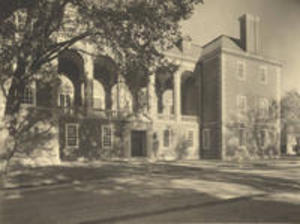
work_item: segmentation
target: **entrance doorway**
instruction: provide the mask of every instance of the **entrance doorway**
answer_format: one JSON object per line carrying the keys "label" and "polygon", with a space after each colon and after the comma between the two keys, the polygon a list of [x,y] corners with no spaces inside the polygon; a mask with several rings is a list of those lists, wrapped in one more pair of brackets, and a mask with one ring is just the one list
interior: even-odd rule
{"label": "entrance doorway", "polygon": [[131,134],[131,156],[134,157],[145,157],[147,156],[146,143],[146,131],[132,131]]}

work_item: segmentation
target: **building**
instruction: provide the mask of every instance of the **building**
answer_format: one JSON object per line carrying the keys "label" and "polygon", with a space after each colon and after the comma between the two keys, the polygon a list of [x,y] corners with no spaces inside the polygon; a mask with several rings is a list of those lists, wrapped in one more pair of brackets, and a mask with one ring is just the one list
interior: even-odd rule
{"label": "building", "polygon": [[[204,158],[225,159],[229,155],[227,151],[228,135],[230,128],[226,125],[232,121],[231,114],[235,115],[255,107],[258,101],[262,108],[267,113],[272,100],[279,102],[280,92],[281,65],[277,61],[261,56],[261,51],[259,31],[259,19],[250,15],[245,15],[240,18],[241,30],[241,38],[237,39],[223,35],[219,37],[202,47],[194,44],[189,40],[184,40],[180,49],[175,48],[165,53],[166,57],[180,67],[175,73],[170,75],[160,74],[151,74],[139,88],[138,97],[134,97],[128,79],[118,72],[118,68],[109,55],[93,55],[93,48],[82,43],[78,43],[71,49],[62,53],[56,61],[59,75],[57,85],[51,88],[40,88],[39,81],[25,89],[23,104],[40,108],[47,108],[53,111],[52,115],[55,122],[53,141],[48,145],[52,150],[48,156],[60,160],[75,160],[82,157],[93,159],[112,157],[133,158],[137,157],[167,159],[199,159]],[[277,119],[274,125],[270,125],[270,131],[278,136],[280,132],[280,123]],[[230,129],[247,130],[245,122],[241,121],[239,127]],[[237,137],[240,146],[244,146],[243,139],[246,134],[241,134]],[[276,147],[280,145],[276,141]],[[263,131],[268,130],[264,127]]]}
{"label": "building", "polygon": [[[199,63],[201,74],[201,110],[200,114],[202,138],[201,153],[202,157],[207,158],[226,158],[231,154],[229,145],[235,143],[239,147],[247,146],[247,142],[249,135],[249,126],[255,127],[256,133],[252,133],[257,140],[254,144],[259,144],[263,150],[272,148],[275,155],[280,152],[279,148],[280,122],[279,116],[280,106],[281,64],[277,61],[261,55],[260,30],[259,32],[260,18],[247,14],[240,17],[240,39],[230,37],[222,35],[204,46]],[[277,115],[273,120],[268,119],[275,111]]]}

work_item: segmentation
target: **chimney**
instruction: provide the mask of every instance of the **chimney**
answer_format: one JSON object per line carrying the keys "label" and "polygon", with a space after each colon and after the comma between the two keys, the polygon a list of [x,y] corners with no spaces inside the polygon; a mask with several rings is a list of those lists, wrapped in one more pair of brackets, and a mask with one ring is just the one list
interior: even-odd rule
{"label": "chimney", "polygon": [[245,14],[239,18],[240,24],[240,33],[241,45],[242,47],[245,51],[250,53],[259,54],[261,50],[260,37],[259,24],[260,26],[260,19],[258,16],[254,16],[249,14]]}

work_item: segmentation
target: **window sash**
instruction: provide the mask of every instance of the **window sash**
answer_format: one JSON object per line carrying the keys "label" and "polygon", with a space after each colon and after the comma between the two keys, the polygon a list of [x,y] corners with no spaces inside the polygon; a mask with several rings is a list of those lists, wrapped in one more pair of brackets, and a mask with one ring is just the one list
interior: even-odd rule
{"label": "window sash", "polygon": [[59,106],[64,108],[71,107],[71,96],[68,94],[61,93],[59,96]]}
{"label": "window sash", "polygon": [[22,104],[28,104],[33,105],[34,103],[34,89],[30,87],[25,87],[24,90],[23,95],[21,101]]}
{"label": "window sash", "polygon": [[111,148],[113,143],[113,130],[112,126],[104,125],[106,126],[102,126],[102,147],[105,148]]}
{"label": "window sash", "polygon": [[77,147],[79,144],[79,131],[78,124],[66,124],[66,146],[69,147]]}

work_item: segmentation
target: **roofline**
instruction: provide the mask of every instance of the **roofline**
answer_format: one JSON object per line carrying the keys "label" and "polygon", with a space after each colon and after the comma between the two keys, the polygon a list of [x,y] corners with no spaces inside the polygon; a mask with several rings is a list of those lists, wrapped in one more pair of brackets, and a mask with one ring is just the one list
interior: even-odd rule
{"label": "roofline", "polygon": [[167,53],[165,51],[164,55],[167,57],[168,57],[172,58],[186,61],[194,63],[196,63],[200,60],[198,59],[202,56],[202,52],[197,58],[195,58],[187,56],[185,56],[182,52],[181,54]]}
{"label": "roofline", "polygon": [[218,40],[224,36],[227,36],[222,34],[218,36],[204,45],[203,44],[202,48],[208,47],[206,46],[210,45]]}

